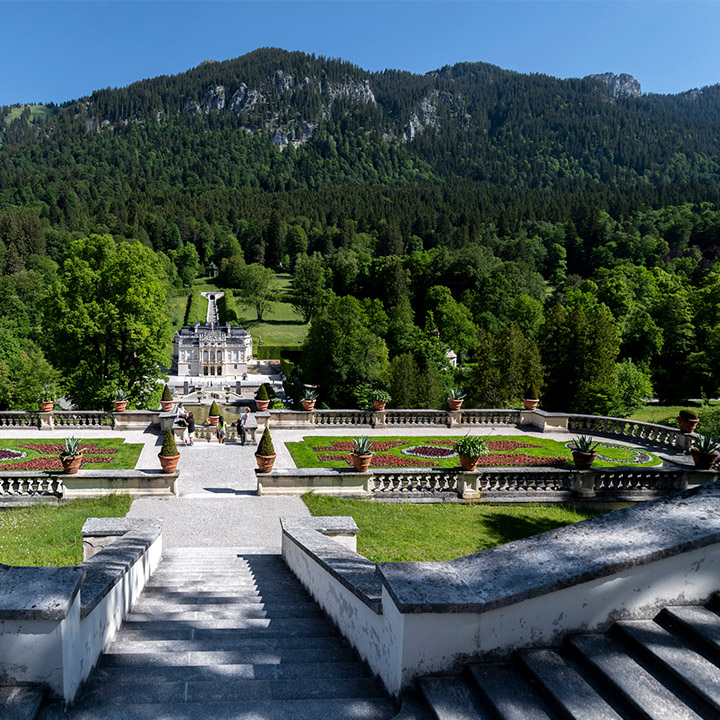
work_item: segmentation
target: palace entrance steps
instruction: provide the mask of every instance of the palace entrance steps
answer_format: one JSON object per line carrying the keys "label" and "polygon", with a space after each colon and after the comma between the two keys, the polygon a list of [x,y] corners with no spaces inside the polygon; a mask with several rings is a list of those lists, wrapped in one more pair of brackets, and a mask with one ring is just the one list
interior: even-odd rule
{"label": "palace entrance steps", "polygon": [[665,608],[653,620],[617,622],[607,633],[570,636],[561,649],[531,649],[516,653],[511,663],[471,663],[462,676],[423,678],[418,684],[436,720],[547,720],[552,719],[597,720],[708,720],[720,718],[720,614],[720,594],[716,594],[709,606],[678,606]]}
{"label": "palace entrance steps", "polygon": [[40,717],[47,720],[64,717],[70,720],[176,720],[210,718],[217,720],[342,720],[383,720],[397,715],[396,704],[287,568],[280,555],[236,548],[170,548],[116,637],[108,647],[70,710],[64,716],[59,705],[48,707]]}

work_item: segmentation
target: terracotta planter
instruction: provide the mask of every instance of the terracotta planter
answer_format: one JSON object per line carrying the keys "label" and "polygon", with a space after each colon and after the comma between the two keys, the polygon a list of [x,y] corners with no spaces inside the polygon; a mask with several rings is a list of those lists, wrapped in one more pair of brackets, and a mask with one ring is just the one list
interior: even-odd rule
{"label": "terracotta planter", "polygon": [[122,401],[113,401],[114,409],[114,411],[119,413],[125,411],[128,403],[128,401],[124,400]]}
{"label": "terracotta planter", "polygon": [[54,401],[43,401],[39,403],[40,407],[40,411],[45,413],[52,412],[52,411],[54,407]]}
{"label": "terracotta planter", "polygon": [[686,419],[678,416],[677,420],[679,428],[683,433],[694,433],[699,421],[699,419]]}
{"label": "terracotta planter", "polygon": [[373,402],[374,410],[377,411],[384,411],[386,407],[386,402],[384,401],[380,401],[374,400]]}
{"label": "terracotta planter", "polygon": [[314,400],[310,400],[302,399],[301,402],[304,411],[305,411],[309,412],[314,410],[315,405],[316,401]]}
{"label": "terracotta planter", "polygon": [[81,451],[78,455],[70,456],[60,456],[64,474],[77,474],[81,466],[83,457]]}
{"label": "terracotta planter", "polygon": [[710,453],[702,452],[694,448],[691,448],[691,452],[695,466],[698,470],[710,470],[720,454],[717,452]]}
{"label": "terracotta planter", "polygon": [[180,454],[173,456],[164,456],[158,453],[158,457],[160,461],[162,472],[168,474],[176,472],[178,464],[180,458]]}
{"label": "terracotta planter", "polygon": [[355,471],[360,472],[368,472],[373,455],[373,453],[369,453],[364,455],[358,455],[351,453],[350,457]]}
{"label": "terracotta planter", "polygon": [[538,399],[523,399],[524,410],[533,411],[538,407],[539,401]]}
{"label": "terracotta planter", "polygon": [[447,399],[450,412],[451,411],[458,411],[461,409],[463,401],[462,399],[457,399],[449,398]]}
{"label": "terracotta planter", "polygon": [[273,467],[276,458],[276,454],[271,455],[267,456],[260,455],[256,453],[255,456],[258,467],[258,471],[262,473],[266,473],[271,471]]}
{"label": "terracotta planter", "polygon": [[476,470],[479,461],[479,457],[473,457],[468,455],[460,454],[458,456],[460,465],[463,470],[468,471],[472,471]]}
{"label": "terracotta planter", "polygon": [[212,415],[207,418],[209,424],[214,427],[217,427],[219,419],[219,415],[217,416],[212,416]]}
{"label": "terracotta planter", "polygon": [[267,411],[270,403],[270,400],[257,400],[256,398],[256,408],[258,412],[262,412]]}
{"label": "terracotta planter", "polygon": [[173,400],[167,401],[161,400],[160,403],[162,412],[171,412],[173,408],[174,402]]}
{"label": "terracotta planter", "polygon": [[577,469],[589,469],[592,465],[597,455],[597,452],[581,452],[573,449],[572,453],[574,464]]}

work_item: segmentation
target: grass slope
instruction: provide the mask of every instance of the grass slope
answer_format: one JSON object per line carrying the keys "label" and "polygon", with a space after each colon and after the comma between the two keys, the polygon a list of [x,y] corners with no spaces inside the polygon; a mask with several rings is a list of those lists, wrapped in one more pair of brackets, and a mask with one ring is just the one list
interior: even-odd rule
{"label": "grass slope", "polygon": [[444,561],[463,556],[600,515],[606,512],[554,505],[510,506],[494,506],[444,503],[430,504],[391,503],[344,499],[308,494],[302,498],[314,516],[352,516],[359,527],[358,552],[374,562],[401,561]]}
{"label": "grass slope", "polygon": [[76,565],[82,561],[82,538],[80,534],[83,523],[90,517],[124,517],[129,510],[132,500],[129,496],[118,494],[99,499],[83,499],[55,505],[38,505],[30,507],[4,510],[0,512],[0,562],[8,565],[31,566],[61,566]]}

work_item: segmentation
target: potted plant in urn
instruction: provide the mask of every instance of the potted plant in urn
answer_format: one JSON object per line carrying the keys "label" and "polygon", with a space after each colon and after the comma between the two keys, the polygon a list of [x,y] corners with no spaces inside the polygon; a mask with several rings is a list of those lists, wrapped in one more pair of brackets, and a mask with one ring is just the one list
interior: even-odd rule
{"label": "potted plant in urn", "polygon": [[220,413],[219,408],[215,400],[213,400],[210,409],[208,417],[208,421],[212,427],[216,427],[218,424]]}
{"label": "potted plant in urn", "polygon": [[693,446],[691,448],[691,452],[696,469],[707,470],[712,468],[720,454],[720,444],[710,436],[700,436],[694,440]]}
{"label": "potted plant in urn", "polygon": [[593,442],[592,438],[583,435],[573,439],[570,449],[572,453],[574,464],[577,469],[589,469],[592,465],[597,454],[596,449],[599,443]]}
{"label": "potted plant in urn", "polygon": [[539,401],[539,391],[536,385],[533,384],[528,387],[525,392],[523,400],[523,404],[525,409],[529,411],[534,411],[538,407]]}
{"label": "potted plant in urn", "polygon": [[263,412],[267,410],[270,402],[269,396],[266,389],[263,383],[258,390],[255,396],[256,403],[256,407],[258,412]]}
{"label": "potted plant in urn", "polygon": [[276,455],[269,429],[266,427],[257,448],[255,455],[258,467],[258,471],[262,473],[266,473],[272,470],[276,457]]}
{"label": "potted plant in urn", "polygon": [[310,388],[306,388],[301,399],[303,410],[308,411],[313,411],[318,397],[318,395],[316,391]]}
{"label": "potted plant in urn", "polygon": [[368,472],[373,455],[372,451],[373,443],[369,437],[360,437],[353,440],[353,448],[351,452],[351,461],[354,468],[357,472]]}
{"label": "potted plant in urn", "polygon": [[82,456],[84,451],[80,446],[80,440],[73,437],[64,440],[64,448],[60,454],[60,458],[62,465],[64,474],[76,474],[80,468],[82,463]]}
{"label": "potted plant in urn", "polygon": [[455,442],[455,449],[458,454],[460,467],[466,471],[474,471],[476,468],[481,456],[488,453],[488,447],[485,441],[479,436],[470,436],[469,434]]}
{"label": "potted plant in urn", "polygon": [[173,432],[170,427],[166,432],[161,450],[158,456],[162,468],[162,472],[167,474],[174,473],[177,469],[180,456],[175,440]]}
{"label": "potted plant in urn", "polygon": [[376,389],[371,392],[371,397],[373,401],[373,406],[375,411],[381,411],[385,410],[386,405],[391,399],[391,395],[387,391],[380,389]]}
{"label": "potted plant in urn", "polygon": [[41,392],[40,392],[38,400],[39,400],[40,411],[45,413],[52,412],[54,407],[55,393],[53,388],[48,384],[46,384]]}
{"label": "potted plant in urn", "polygon": [[167,384],[165,384],[162,395],[160,403],[162,412],[171,412],[173,407],[173,396]]}
{"label": "potted plant in urn", "polygon": [[679,412],[677,420],[679,428],[683,433],[694,433],[699,421],[699,417],[697,411],[693,409],[684,409]]}
{"label": "potted plant in urn", "polygon": [[124,390],[120,389],[115,389],[113,401],[114,411],[119,413],[125,411],[128,403],[127,395]]}
{"label": "potted plant in urn", "polygon": [[458,388],[454,388],[450,393],[449,397],[447,398],[450,411],[458,411],[461,409],[462,403],[465,397],[464,392]]}

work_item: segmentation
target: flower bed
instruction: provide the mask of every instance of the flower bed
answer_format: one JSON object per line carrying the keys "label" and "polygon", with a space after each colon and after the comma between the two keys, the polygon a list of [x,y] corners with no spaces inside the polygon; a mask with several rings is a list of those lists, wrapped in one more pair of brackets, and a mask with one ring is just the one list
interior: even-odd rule
{"label": "flower bed", "polygon": [[[29,449],[44,455],[59,455],[65,448],[64,444],[56,443],[21,443],[20,447]],[[87,454],[114,454],[118,452],[117,448],[102,447],[97,443],[81,443],[79,448]]]}
{"label": "flower bed", "polygon": [[[370,466],[378,468],[398,468],[431,467],[436,467],[440,464],[437,462],[406,458],[388,454],[374,454],[371,460]],[[318,456],[318,460],[325,461],[341,461],[346,462],[348,466],[352,466],[352,462],[350,454],[336,454],[334,455],[322,455]]]}
{"label": "flower bed", "polygon": [[[38,470],[49,471],[62,470],[62,464],[59,457],[48,456],[27,459],[20,461],[0,464],[0,470],[25,471],[34,471]],[[108,464],[112,462],[111,456],[97,455],[83,456],[82,465],[91,464]]]}
{"label": "flower bed", "polygon": [[[313,452],[352,452],[354,445],[354,441],[334,441],[328,446],[313,446]],[[407,444],[401,441],[389,441],[373,440],[373,451],[382,452]]]}
{"label": "flower bed", "polygon": [[0,461],[11,459],[18,459],[26,457],[26,453],[18,451],[6,449],[0,449]]}

